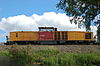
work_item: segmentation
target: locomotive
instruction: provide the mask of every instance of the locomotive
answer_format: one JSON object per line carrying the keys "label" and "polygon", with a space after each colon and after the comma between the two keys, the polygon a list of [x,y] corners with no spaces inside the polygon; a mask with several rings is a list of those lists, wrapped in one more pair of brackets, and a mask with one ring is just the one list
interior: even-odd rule
{"label": "locomotive", "polygon": [[90,44],[95,42],[93,38],[93,32],[89,32],[79,31],[57,31],[57,28],[51,27],[38,27],[39,31],[22,31],[10,32],[10,38],[7,42],[6,45],[14,45],[12,44],[19,45],[27,45],[30,44],[35,45],[39,44],[37,45],[46,44],[50,44],[48,45],[53,44],[61,44],[59,45],[66,44]]}

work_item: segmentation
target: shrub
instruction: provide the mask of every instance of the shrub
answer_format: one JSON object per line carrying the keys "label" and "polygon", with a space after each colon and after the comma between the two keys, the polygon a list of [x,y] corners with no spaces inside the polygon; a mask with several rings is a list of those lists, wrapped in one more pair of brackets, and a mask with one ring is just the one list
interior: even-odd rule
{"label": "shrub", "polygon": [[38,49],[39,50],[35,49],[37,50],[33,49],[33,48],[31,45],[24,47],[15,46],[11,46],[13,47],[7,51],[3,52],[0,53],[5,53],[1,55],[6,55],[10,57],[11,57],[12,61],[13,61],[17,64],[18,62],[18,66],[100,66],[100,54],[98,53],[99,54],[89,53],[85,54],[81,53],[80,54],[78,53],[74,54],[76,53],[65,53],[57,50],[56,48],[52,47],[46,47],[46,49],[44,48],[43,47]]}

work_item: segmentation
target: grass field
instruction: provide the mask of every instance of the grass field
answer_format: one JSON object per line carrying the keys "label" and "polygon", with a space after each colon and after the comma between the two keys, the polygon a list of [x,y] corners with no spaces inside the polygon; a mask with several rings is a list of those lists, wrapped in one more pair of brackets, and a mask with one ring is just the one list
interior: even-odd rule
{"label": "grass field", "polygon": [[12,46],[6,50],[0,51],[0,66],[100,66],[100,53],[91,53],[93,52],[85,53],[75,53],[63,52],[56,47],[54,46],[41,46],[41,47],[37,45],[37,46],[34,47],[30,45],[26,46],[22,46],[24,47],[16,46]]}

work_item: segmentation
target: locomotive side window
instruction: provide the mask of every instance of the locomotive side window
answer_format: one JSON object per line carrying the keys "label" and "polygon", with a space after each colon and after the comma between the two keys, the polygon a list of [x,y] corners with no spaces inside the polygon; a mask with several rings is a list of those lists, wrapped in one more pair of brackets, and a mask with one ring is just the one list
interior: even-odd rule
{"label": "locomotive side window", "polygon": [[16,37],[18,37],[18,33],[16,33]]}
{"label": "locomotive side window", "polygon": [[85,39],[91,39],[91,33],[86,33],[85,35]]}

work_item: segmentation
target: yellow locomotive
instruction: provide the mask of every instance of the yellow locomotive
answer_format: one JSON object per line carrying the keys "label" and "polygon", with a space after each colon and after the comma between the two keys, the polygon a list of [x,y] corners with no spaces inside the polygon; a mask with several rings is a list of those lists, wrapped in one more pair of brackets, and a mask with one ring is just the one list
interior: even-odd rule
{"label": "yellow locomotive", "polygon": [[51,27],[39,27],[39,31],[22,31],[10,32],[10,38],[7,42],[6,44],[8,45],[17,44],[19,45],[20,43],[21,45],[24,44],[24,45],[27,44],[31,44],[35,45],[36,44],[87,44],[94,43],[95,42],[93,38],[93,32],[89,32],[75,31],[57,31],[57,28]]}

